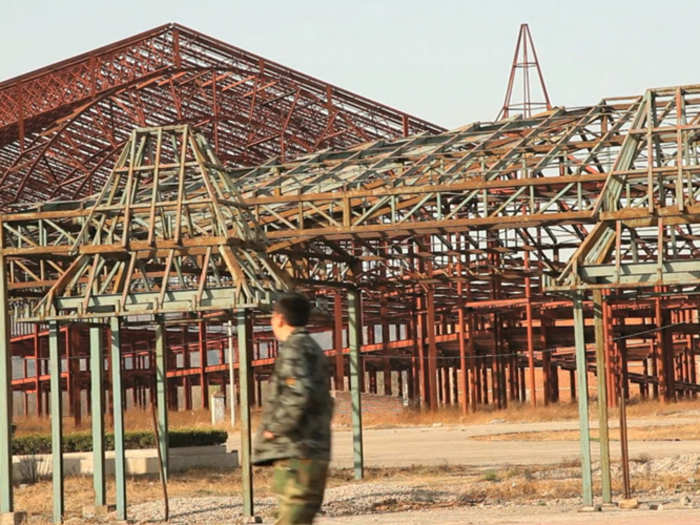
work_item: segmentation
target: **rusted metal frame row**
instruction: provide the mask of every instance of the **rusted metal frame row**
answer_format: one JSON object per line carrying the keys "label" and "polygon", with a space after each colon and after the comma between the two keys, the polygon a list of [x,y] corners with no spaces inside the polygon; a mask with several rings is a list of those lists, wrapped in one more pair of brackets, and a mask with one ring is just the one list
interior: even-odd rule
{"label": "rusted metal frame row", "polygon": [[[43,315],[51,318],[51,322],[55,328],[58,321],[69,318],[80,319],[110,318],[112,338],[112,377],[115,413],[115,443],[117,486],[117,512],[120,519],[126,519],[126,501],[123,444],[122,395],[119,331],[119,315],[128,315],[134,311],[120,311],[124,298],[130,299],[130,275],[138,252],[131,247],[130,236],[142,237],[148,243],[148,229],[155,227],[154,222],[139,221],[140,216],[154,218],[157,205],[159,180],[158,171],[162,163],[158,157],[155,162],[152,192],[144,194],[152,199],[141,213],[132,206],[138,203],[135,199],[142,172],[136,169],[146,157],[146,135],[135,132],[127,148],[129,161],[128,169],[115,172],[112,182],[87,210],[78,208],[72,219],[81,218],[90,227],[84,229],[78,220],[78,229],[73,242],[64,246],[75,258],[47,293]],[[234,246],[228,246],[229,235],[235,234],[237,240],[245,242],[250,239],[249,219],[245,218],[242,224],[229,229],[218,207],[218,199],[210,180],[212,168],[204,165],[205,158],[194,140],[188,140],[188,126],[177,131],[182,137],[179,144],[175,138],[173,154],[178,157],[177,198],[174,210],[168,211],[178,219],[172,228],[172,236],[161,228],[150,234],[161,240],[173,239],[173,246],[169,249],[159,290],[153,290],[145,271],[142,270],[148,301],[140,311],[152,315],[163,314],[164,297],[170,283],[168,276],[173,260],[173,252],[181,243],[180,229],[181,219],[188,215],[182,204],[192,181],[184,182],[188,147],[193,150],[200,180],[208,190],[211,219],[220,228],[215,232],[223,235],[219,248],[226,263],[230,275],[241,287],[244,278],[255,277],[249,274],[245,276],[232,258]],[[104,294],[89,294],[99,271],[97,255],[115,258],[117,263],[123,265],[125,256],[131,256],[130,270],[126,272],[123,288],[115,288],[117,300],[107,308],[99,304]],[[57,451],[54,455],[54,521],[60,521],[63,513],[63,495],[60,444],[60,426],[55,426],[53,445]],[[98,251],[91,266],[81,248],[85,246],[99,246],[102,239],[113,243],[111,252]],[[184,291],[170,289],[166,310],[178,313],[191,313],[190,304],[177,304],[177,297],[173,298],[171,294]],[[52,354],[52,395],[55,413],[56,409],[55,399],[61,394],[56,369],[58,358],[54,350]],[[227,298],[228,307],[240,308],[251,305],[230,300],[237,295],[227,288],[215,288],[213,293]],[[84,287],[88,292],[70,295],[77,284],[81,273],[89,271]],[[74,299],[83,304],[70,305],[67,316],[62,301]],[[116,213],[101,208],[105,203],[108,207],[118,202],[121,209]],[[156,158],[161,151],[162,131],[158,130],[157,135]],[[250,253],[243,252],[237,256],[248,261],[252,262]],[[200,330],[200,354],[205,351],[203,344],[204,336]],[[191,227],[182,234],[196,238]],[[206,380],[203,374],[200,378],[202,389],[206,389]],[[161,361],[161,379],[165,380],[164,365]],[[234,212],[230,220],[235,223],[239,214]],[[201,290],[183,290],[193,295]],[[202,275],[207,275],[209,269],[205,264]],[[207,364],[205,358],[202,363],[202,375]],[[217,310],[226,310],[227,306],[217,305]],[[55,351],[57,345],[55,339],[52,344]],[[73,387],[68,379],[69,391]],[[212,291],[207,289],[207,299]],[[157,292],[159,299],[152,297]],[[205,282],[203,276],[198,283]],[[161,393],[166,391],[162,384]],[[120,178],[125,179],[122,186]]]}
{"label": "rusted metal frame row", "polygon": [[[301,90],[295,89],[296,97],[301,93],[305,96],[311,96],[313,100],[317,101],[317,107],[313,107],[306,104],[299,104],[296,99],[290,102],[286,96],[281,98],[277,95],[271,94],[268,98],[274,101],[274,106],[281,109],[272,112],[269,122],[277,129],[281,126],[283,134],[289,123],[289,118],[292,114],[292,110],[297,111],[306,111],[310,115],[306,118],[307,124],[312,124],[317,119],[311,115],[316,115],[328,104],[332,104],[336,103],[347,109],[341,110],[334,110],[334,114],[340,114],[341,118],[336,120],[343,120],[343,128],[349,131],[354,135],[359,135],[361,140],[367,140],[368,136],[364,130],[372,128],[371,132],[380,135],[397,136],[395,135],[405,134],[409,131],[418,131],[421,125],[427,126],[424,129],[430,129],[431,132],[440,131],[440,128],[428,124],[413,118],[409,118],[404,114],[398,114],[394,111],[377,104],[367,101],[353,105],[355,109],[351,109],[348,103],[355,100],[352,95],[336,88],[330,87],[324,84],[324,88],[319,90],[315,96],[313,93],[315,88],[310,85]],[[162,83],[152,76],[155,71],[175,68],[176,71],[182,68],[199,68],[204,67],[210,69],[214,69],[221,66],[221,64],[209,61],[201,62],[202,58],[206,55],[202,55],[198,58],[194,58],[191,63],[186,63],[175,61],[174,65],[167,62],[156,61],[153,71],[147,71],[146,76],[134,81],[132,76],[129,75],[128,84],[120,84],[107,87],[108,91],[101,89],[91,92],[90,97],[82,100],[87,101],[107,95],[111,95],[109,90],[122,89],[127,85],[131,85],[135,88],[130,91],[126,91],[123,93],[130,95],[121,102],[117,99],[122,107],[117,109],[120,111],[130,111],[128,107],[135,104],[140,107],[135,107],[137,111],[131,119],[136,118],[135,122],[144,124],[142,115],[146,113],[143,107],[144,99],[140,96],[133,95],[143,91],[146,98],[156,96],[155,89]],[[218,93],[215,82],[211,82],[215,89],[207,89],[208,85],[204,82],[202,87],[201,104],[203,106],[213,107],[215,113],[219,113],[217,108],[222,107],[219,101],[215,101],[204,100],[214,96]],[[259,74],[271,71],[269,65],[257,57],[252,62],[258,69]],[[381,119],[377,119],[376,114],[386,113],[387,118],[394,120],[393,127],[384,128]],[[77,142],[83,143],[90,139],[86,136],[85,131],[81,131]],[[221,120],[220,118],[215,124],[214,129],[215,138],[218,138],[218,127]],[[273,107],[271,104],[262,101],[263,105],[257,103],[257,107],[262,108]],[[302,133],[309,133],[308,125],[299,126],[298,126]],[[275,71],[271,74],[284,76],[284,72],[290,73],[283,67],[280,72]],[[85,129],[86,131],[92,125],[92,121],[85,121]],[[323,127],[317,127],[316,135],[323,134]],[[23,134],[21,138],[22,146],[19,150],[24,153],[25,149],[23,145],[24,141]],[[70,133],[64,133],[67,143],[70,143]],[[93,62],[90,67],[95,68],[94,55],[89,59]],[[285,100],[292,106],[287,109],[284,109]],[[105,118],[100,119],[93,119],[93,121],[101,121],[104,128]],[[296,138],[297,134],[289,134],[288,140]],[[92,176],[92,173],[87,173],[83,182]],[[237,112],[236,108],[232,108],[233,114],[229,117],[234,117]],[[48,71],[44,75],[52,76],[54,72]],[[169,106],[171,104],[159,104],[159,107]],[[175,104],[179,109],[178,101],[174,99]],[[156,114],[162,113],[162,111],[149,112]],[[33,165],[29,171],[32,172],[36,165]],[[294,82],[304,82],[304,79],[300,79]],[[267,155],[276,151],[274,149],[269,151]],[[72,177],[66,175],[65,179],[71,179]],[[100,72],[107,68],[98,68]],[[184,89],[184,86],[178,86],[178,89]],[[90,136],[95,136],[95,133],[89,133]],[[268,120],[267,117],[263,117],[263,121]],[[212,73],[215,79],[218,75]],[[56,147],[62,147],[59,142]],[[110,119],[113,126],[115,121]],[[71,93],[78,93],[72,89]],[[321,100],[320,96],[328,100]],[[284,142],[282,142],[282,149],[284,149]],[[78,112],[82,113],[83,107]],[[309,147],[307,144],[306,148],[308,152]],[[26,81],[22,85],[26,87]],[[372,116],[367,118],[365,114]],[[73,128],[78,129],[74,124]],[[149,45],[149,50],[153,47]],[[147,75],[151,75],[150,80]],[[165,86],[166,91],[169,86]]]}
{"label": "rusted metal frame row", "polygon": [[[697,258],[692,243],[687,244],[687,251],[679,251],[675,241],[675,229],[672,228],[673,253],[668,257],[665,232],[668,225],[684,224],[691,235],[700,222],[700,215],[692,211],[698,208],[693,180],[695,173],[692,167],[696,162],[690,151],[690,143],[682,136],[688,125],[685,115],[689,101],[685,98],[686,91],[677,87],[662,107],[656,103],[663,98],[654,90],[649,90],[645,95],[615,165],[596,205],[601,219],[574,255],[552,289],[574,289],[574,313],[585,289],[594,289],[594,297],[603,313],[599,316],[603,326],[595,331],[598,347],[605,346],[597,355],[600,384],[617,390],[621,413],[623,470],[626,496],[630,493],[629,473],[627,467],[625,400],[628,394],[627,343],[623,337],[613,346],[610,307],[602,298],[600,290],[655,288],[654,314],[657,330],[653,361],[658,368],[662,397],[669,399],[676,395],[673,345],[670,310],[661,308],[661,295],[682,294],[684,287],[696,288],[700,281]],[[582,452],[584,461],[583,482],[584,502],[592,502],[590,471],[587,453],[588,428],[584,428],[587,411],[582,408],[581,419]],[[623,237],[623,226],[633,231],[639,227],[657,226],[658,237],[645,243],[653,251],[640,260],[637,242],[641,235],[632,233]],[[584,345],[582,331],[576,333],[578,349]],[[604,356],[607,372],[605,380],[600,375]],[[604,498],[609,496],[609,476],[604,486]],[[585,368],[585,358],[577,364],[579,369]],[[662,124],[666,119],[673,119],[666,128]],[[586,391],[579,386],[581,396],[587,396]],[[665,180],[667,173],[671,179],[668,185]],[[676,166],[668,166],[671,157]],[[614,374],[620,381],[611,381]],[[639,138],[646,136],[645,145]],[[636,133],[644,127],[646,133]]]}
{"label": "rusted metal frame row", "polygon": [[[610,209],[615,210],[622,197],[623,184],[609,182],[619,179],[617,172],[623,171],[627,187],[626,208],[630,208],[624,217],[628,219],[624,224],[633,231],[635,224],[631,214],[632,208],[637,207],[637,217],[648,224],[658,223],[660,236],[662,235],[664,223],[681,223],[691,224],[696,221],[699,208],[695,194],[694,172],[692,167],[692,158],[688,153],[688,146],[679,135],[674,142],[678,152],[675,158],[677,166],[666,170],[658,156],[654,157],[653,143],[660,142],[652,138],[660,135],[650,131],[648,135],[648,153],[646,175],[644,169],[628,170],[634,160],[633,153],[639,150],[634,144],[623,149],[624,166],[618,163],[610,178],[596,206],[610,217]],[[567,269],[559,280],[562,284],[565,278],[571,279],[576,273],[574,266],[584,261],[588,264],[602,262],[615,247],[614,253],[619,267],[621,260],[622,222],[609,220],[598,225],[581,247]],[[648,126],[653,126],[655,121],[652,111],[648,108],[652,106],[653,92],[649,91],[646,96],[646,106],[639,111],[637,120],[642,124],[641,115],[645,115]],[[671,202],[667,202],[665,197],[664,180],[667,176],[676,190],[670,193],[676,197]],[[663,242],[659,242],[657,266],[663,265]],[[645,213],[644,208],[663,216],[652,220]],[[638,255],[636,241],[628,252],[636,259]],[[633,191],[638,195],[646,195],[643,199],[637,201],[629,199]],[[657,194],[661,196],[655,200],[661,207],[655,211],[654,196]],[[677,118],[678,126],[685,120],[680,114]],[[687,177],[687,188],[684,192],[684,185]],[[654,158],[658,159],[655,166],[653,161]],[[691,166],[687,165],[686,161],[691,161]],[[689,231],[694,227],[688,225]],[[630,190],[630,186],[638,190]],[[632,234],[633,242],[636,235]],[[628,142],[635,140],[628,138]],[[684,215],[686,211],[691,215]]]}
{"label": "rusted metal frame row", "polygon": [[318,208],[318,207],[317,206],[317,208]]}
{"label": "rusted metal frame row", "polygon": [[[297,82],[308,84],[309,89],[314,89],[320,93],[325,91],[327,84],[321,82],[250,54],[244,51],[206,37],[186,28],[175,26],[164,26],[155,30],[89,53],[73,60],[83,61],[78,67],[83,75],[92,77],[80,83],[91,86],[89,96],[96,93],[95,87],[98,82],[100,89],[107,89],[119,84],[106,84],[103,80],[115,80],[106,76],[97,80],[94,75],[116,72],[109,65],[109,61],[118,56],[120,67],[130,79],[134,72],[124,67],[122,54],[125,50],[139,53],[139,67],[152,63],[160,65],[171,64],[178,68],[183,67],[187,62],[215,67],[219,61],[233,54],[240,63],[248,63],[257,68],[264,61],[267,71],[277,76],[286,76]],[[26,76],[4,82],[5,89],[9,89],[21,82],[25,89],[31,91],[30,83],[38,81],[37,74],[43,75],[45,79],[55,78],[58,85],[63,83],[58,75],[68,65],[64,62]],[[332,88],[340,100],[356,104],[356,108],[360,111],[375,107],[381,107],[386,113],[385,117],[396,119],[395,111],[337,88]],[[207,41],[201,53],[197,52],[195,46],[188,47],[188,37],[194,44],[195,40],[201,45]],[[412,125],[430,125],[412,117]],[[146,48],[148,59],[144,62],[144,54],[138,51],[139,47]],[[79,90],[69,89],[73,96],[83,96]],[[154,60],[157,52],[160,52],[160,60]],[[42,97],[43,102],[51,101],[51,98]],[[61,101],[65,103],[65,97],[61,96]],[[177,45],[177,55],[173,52]],[[193,54],[190,59],[187,52]],[[218,52],[219,57],[212,56]]]}
{"label": "rusted metal frame row", "polygon": [[[156,202],[158,191],[156,191],[157,185],[153,186],[152,199],[149,204],[144,204],[137,208],[131,204],[133,197],[128,197],[128,195],[135,195],[136,186],[131,181],[136,179],[135,175],[136,169],[130,169],[127,173],[126,191],[121,194],[121,198],[119,206],[123,207],[125,216],[121,219],[117,216],[109,216],[105,224],[104,215],[100,221],[96,221],[94,216],[103,212],[107,213],[111,213],[111,201],[113,197],[109,197],[106,209],[102,202],[100,196],[89,210],[79,210],[64,216],[69,217],[73,215],[83,216],[83,224],[85,225],[94,223],[98,225],[98,229],[94,235],[94,250],[90,250],[90,246],[82,246],[80,250],[76,250],[77,242],[84,241],[83,234],[85,227],[74,237],[70,236],[71,245],[69,251],[65,252],[66,245],[63,248],[65,253],[69,253],[75,251],[80,252],[86,249],[91,253],[96,254],[90,275],[88,278],[88,284],[92,281],[96,273],[94,269],[98,260],[97,256],[101,254],[106,257],[113,253],[118,254],[126,245],[127,241],[128,229],[121,227],[122,237],[115,239],[116,243],[110,247],[99,242],[103,239],[107,241],[114,236],[114,228],[118,223],[126,225],[130,224],[130,217],[132,213],[142,213],[149,208],[151,217],[150,224],[143,224],[149,231],[148,237],[153,239],[154,220],[154,212],[156,208],[162,212],[170,209],[170,214],[177,210],[183,210],[188,208],[183,207],[182,185],[180,183],[180,188],[178,200],[172,203],[166,203]],[[174,265],[179,273],[180,267],[176,264],[179,258],[174,260],[173,255],[175,251],[186,256],[190,253],[187,247],[187,242],[184,246],[177,242],[177,233],[179,228],[176,223],[174,235],[174,243],[159,250],[158,248],[159,242],[155,241],[151,243],[144,241],[128,243],[131,248],[138,250],[139,242],[144,245],[140,248],[146,256],[155,249],[158,254],[163,253],[159,257],[167,257],[168,261],[165,264],[165,273],[162,277],[162,281],[164,285],[168,285],[168,269]],[[180,181],[182,182],[182,174],[185,167],[185,148],[190,147],[194,149],[197,159],[197,165],[203,175],[204,171],[211,172],[211,168],[203,164],[204,160],[203,153],[197,149],[194,141],[183,140],[180,144],[182,149],[180,166],[179,170],[180,174]],[[74,261],[70,275],[64,272],[61,278],[56,284],[65,287],[71,278],[73,286],[79,282],[75,279],[75,275],[80,275],[81,271],[86,271],[88,264],[88,260],[84,258]],[[223,226],[224,218],[219,212],[219,218],[217,222],[220,226],[219,230],[213,233],[223,233],[224,237],[213,238],[211,246],[219,246],[226,243],[229,235],[228,228]],[[242,223],[235,227],[235,219],[233,232],[238,239],[253,236],[248,224],[252,219],[247,219]],[[215,213],[218,208],[216,201],[217,196],[211,193],[215,189],[210,183],[208,201],[203,203],[204,207],[214,207]],[[134,141],[132,150],[132,167],[135,160],[143,155],[143,147],[144,143],[142,139],[139,143],[138,152]],[[227,265],[233,264],[232,254],[226,255],[228,248],[223,250],[224,260],[228,256]],[[117,178],[111,187],[115,188],[119,186],[119,181],[120,173],[119,168],[116,173]],[[203,289],[204,278],[200,276],[199,283],[199,296],[201,296]],[[46,247],[45,253],[53,252],[54,256],[57,252],[56,246]],[[108,232],[101,236],[99,228],[107,228],[111,222],[111,228]],[[90,303],[90,288],[88,285],[87,290],[87,294],[84,299],[85,303]],[[161,297],[161,301],[166,290],[166,286],[160,286]],[[38,255],[44,250],[32,248],[34,255]],[[248,259],[249,262],[254,263],[246,253],[242,252],[241,256]],[[127,280],[133,269],[133,264],[131,264],[126,276]],[[263,261],[267,271],[271,271],[273,267]],[[159,239],[168,236],[159,230],[158,235]],[[205,239],[200,237],[196,243],[190,245],[200,244]],[[207,180],[207,176],[204,176],[205,186],[208,184]],[[44,220],[46,220],[44,216],[40,212],[39,216]],[[65,240],[66,236],[60,236],[59,239]],[[158,169],[156,163],[155,172],[157,176]],[[284,284],[279,277],[278,284]],[[177,216],[183,216],[182,212],[178,212]],[[255,278],[250,273],[247,278]],[[180,275],[180,283],[182,286],[182,276]],[[200,246],[200,256],[202,253],[202,247]],[[196,206],[202,206],[201,201]],[[142,172],[139,177],[144,178]],[[18,250],[23,251],[21,245]],[[229,190],[232,194],[234,190],[229,189]],[[124,266],[124,262],[118,263]],[[114,275],[112,271],[110,278]],[[148,278],[145,283],[148,285]],[[138,212],[139,209],[144,211]],[[108,279],[105,284],[109,283]],[[136,226],[131,226],[132,229]]]}

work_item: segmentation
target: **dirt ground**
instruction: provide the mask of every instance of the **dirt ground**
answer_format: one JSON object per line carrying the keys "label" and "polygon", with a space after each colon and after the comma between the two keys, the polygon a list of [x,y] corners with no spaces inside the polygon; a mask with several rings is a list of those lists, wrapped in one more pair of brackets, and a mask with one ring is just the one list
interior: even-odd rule
{"label": "dirt ground", "polygon": [[465,507],[450,509],[435,509],[419,511],[318,519],[315,523],[319,525],[358,525],[362,524],[395,525],[422,525],[431,524],[454,525],[556,525],[565,524],[588,525],[666,525],[675,523],[679,525],[700,525],[700,509],[652,510],[627,510],[607,509],[600,512],[580,512],[575,509],[565,507],[547,508],[539,508],[531,506],[516,506],[508,508],[481,508]]}
{"label": "dirt ground", "polygon": [[[580,446],[577,437],[578,422],[572,420],[507,422],[498,412],[471,424],[442,422],[426,425],[365,428],[364,433],[366,480],[356,482],[352,475],[352,435],[349,430],[335,429],[333,440],[332,476],[324,505],[324,515],[317,520],[317,525],[390,524],[564,524],[661,525],[671,523],[700,525],[700,440],[693,439],[699,408],[695,406],[665,414],[633,415],[629,426],[645,430],[630,442],[633,493],[640,503],[636,510],[620,510],[615,504],[593,512],[581,512]],[[235,523],[241,513],[240,471],[229,472],[194,471],[173,476],[170,482],[172,524]],[[129,516],[136,523],[160,523],[162,513],[159,483],[154,479],[135,477],[127,481]],[[49,480],[16,489],[16,507],[31,511],[30,523],[44,523],[50,519],[51,489]],[[92,501],[91,478],[69,478],[66,483],[67,523],[91,523],[80,518],[80,509]],[[256,469],[254,482],[256,510],[267,525],[272,523],[275,501],[269,491],[270,469]],[[614,503],[620,502],[621,486],[619,442],[612,442]],[[596,503],[600,504],[600,472],[595,468],[600,445],[594,441],[591,445],[594,462],[593,480]],[[238,449],[238,433],[233,432],[228,445]],[[109,482],[110,500],[113,500],[113,483]]]}

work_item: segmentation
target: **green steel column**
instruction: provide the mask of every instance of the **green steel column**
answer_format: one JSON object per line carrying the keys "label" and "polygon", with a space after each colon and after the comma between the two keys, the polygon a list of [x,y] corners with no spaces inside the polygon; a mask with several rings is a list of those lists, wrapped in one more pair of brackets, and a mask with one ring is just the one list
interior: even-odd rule
{"label": "green steel column", "polygon": [[[12,466],[11,440],[12,416],[12,395],[11,384],[12,378],[11,355],[9,327],[9,318],[5,261],[4,257],[0,255],[0,307],[2,311],[0,315],[0,513],[8,513],[13,511]],[[2,231],[2,226],[0,222],[0,236]]]}
{"label": "green steel column", "polygon": [[238,340],[239,366],[240,403],[241,438],[241,454],[240,452],[242,474],[243,508],[245,516],[253,516],[253,497],[251,451],[251,437],[249,391],[250,365],[251,328],[249,322],[249,310],[239,310],[236,312]]}
{"label": "green steel column", "polygon": [[236,394],[234,374],[234,363],[233,340],[233,323],[229,320],[227,323],[228,347],[229,384],[230,412],[230,423],[233,428],[236,419],[235,415],[236,413]]}
{"label": "green steel column", "polygon": [[105,478],[104,413],[104,387],[103,383],[104,353],[101,327],[91,325],[89,330],[90,342],[91,402],[92,439],[93,447],[93,482],[95,494],[95,505],[100,506],[106,505]]}
{"label": "green steel column", "polygon": [[593,501],[592,494],[592,483],[590,437],[588,414],[588,397],[587,370],[582,295],[577,293],[573,298],[574,331],[575,335],[576,361],[580,434],[583,499],[584,505],[592,505]]}
{"label": "green steel column", "polygon": [[127,520],[127,511],[125,473],[124,424],[121,364],[120,339],[120,321],[118,317],[111,317],[110,322],[112,377],[114,436],[114,456],[116,491],[116,504],[117,516],[119,520]]}
{"label": "green steel column", "polygon": [[169,458],[168,443],[168,410],[167,387],[167,366],[165,348],[165,329],[160,316],[157,316],[155,330],[155,359],[156,381],[156,393],[157,401],[158,421],[159,441],[158,446],[160,447],[163,470],[166,481],[168,477]]}
{"label": "green steel column", "polygon": [[361,400],[359,377],[360,370],[359,359],[362,329],[361,324],[359,292],[354,291],[348,291],[348,342],[350,353],[349,357],[350,371],[350,382],[352,409],[353,433],[354,471],[356,479],[362,479],[364,475],[364,463],[363,446]]}
{"label": "green steel column", "polygon": [[603,314],[602,309],[603,307],[601,290],[593,291],[596,355],[596,363],[597,383],[599,418],[601,473],[602,497],[604,503],[612,503],[610,464],[610,453],[608,423],[607,390],[604,350]]}
{"label": "green steel column", "polygon": [[50,385],[50,404],[52,447],[52,454],[53,518],[54,523],[61,523],[63,519],[64,506],[63,466],[62,447],[62,409],[61,372],[61,357],[59,353],[59,329],[57,321],[49,321],[49,363]]}

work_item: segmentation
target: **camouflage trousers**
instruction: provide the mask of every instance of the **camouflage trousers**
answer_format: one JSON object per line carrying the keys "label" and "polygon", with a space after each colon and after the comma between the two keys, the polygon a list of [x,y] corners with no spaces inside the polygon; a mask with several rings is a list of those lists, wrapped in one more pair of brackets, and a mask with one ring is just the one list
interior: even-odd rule
{"label": "camouflage trousers", "polygon": [[278,518],[274,525],[292,525],[311,524],[315,515],[321,507],[325,488],[328,469],[328,461],[312,459],[301,459],[291,458],[276,461],[274,465],[273,482],[273,491],[277,495],[279,503]]}

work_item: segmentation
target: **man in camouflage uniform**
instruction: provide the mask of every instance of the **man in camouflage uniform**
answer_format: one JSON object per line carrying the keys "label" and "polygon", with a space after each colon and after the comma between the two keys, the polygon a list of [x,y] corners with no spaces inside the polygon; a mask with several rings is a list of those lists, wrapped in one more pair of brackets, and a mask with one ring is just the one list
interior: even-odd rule
{"label": "man in camouflage uniform", "polygon": [[330,427],[333,405],[329,390],[329,375],[327,357],[306,330],[311,308],[309,301],[302,294],[284,294],[276,304],[272,312],[271,326],[275,336],[281,344],[269,385],[269,391],[254,446],[253,463],[259,465],[274,464],[273,489],[279,499],[279,513],[276,525],[311,524],[322,503],[330,456]]}

